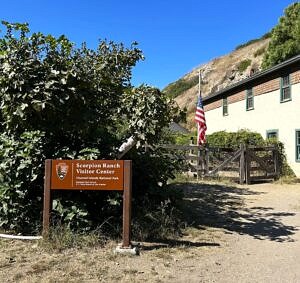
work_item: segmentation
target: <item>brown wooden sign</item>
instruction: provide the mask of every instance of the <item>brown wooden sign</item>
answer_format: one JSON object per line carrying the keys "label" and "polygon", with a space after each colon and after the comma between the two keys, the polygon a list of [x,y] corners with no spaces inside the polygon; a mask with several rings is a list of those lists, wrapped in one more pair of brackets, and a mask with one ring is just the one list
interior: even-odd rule
{"label": "brown wooden sign", "polygon": [[132,160],[51,160],[49,159],[45,161],[44,199],[43,218],[43,235],[47,237],[49,230],[51,203],[51,190],[112,190],[123,191],[123,240],[122,247],[127,248],[131,246],[130,236],[131,232],[131,201],[132,179]]}
{"label": "brown wooden sign", "polygon": [[124,160],[52,160],[51,179],[51,189],[97,190],[123,190],[124,188],[123,184],[124,172]]}

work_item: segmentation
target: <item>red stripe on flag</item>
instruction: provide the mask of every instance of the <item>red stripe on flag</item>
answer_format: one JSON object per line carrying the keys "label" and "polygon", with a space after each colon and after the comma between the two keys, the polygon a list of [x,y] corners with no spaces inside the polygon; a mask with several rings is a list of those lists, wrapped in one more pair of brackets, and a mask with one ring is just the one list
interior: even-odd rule
{"label": "red stripe on flag", "polygon": [[201,96],[198,97],[196,112],[195,115],[195,120],[197,123],[198,136],[197,137],[197,145],[200,145],[205,143],[206,142],[205,133],[207,128],[206,123],[204,111],[203,109]]}

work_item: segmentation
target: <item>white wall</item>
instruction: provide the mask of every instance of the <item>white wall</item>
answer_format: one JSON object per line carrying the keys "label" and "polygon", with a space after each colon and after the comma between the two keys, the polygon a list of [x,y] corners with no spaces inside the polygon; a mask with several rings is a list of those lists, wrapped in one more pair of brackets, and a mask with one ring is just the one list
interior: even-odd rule
{"label": "white wall", "polygon": [[259,132],[265,139],[267,130],[278,130],[278,136],[280,141],[284,143],[287,156],[288,162],[298,177],[300,177],[300,162],[295,162],[295,131],[296,129],[300,130],[300,84],[292,85],[291,94],[292,100],[284,103],[280,103],[280,92],[279,90],[257,96],[254,96],[254,110],[246,111],[246,102],[245,100],[228,105],[228,116],[223,116],[222,111],[222,107],[205,112],[205,115],[207,123],[207,134],[223,130],[235,132],[240,129],[248,129],[252,131]]}

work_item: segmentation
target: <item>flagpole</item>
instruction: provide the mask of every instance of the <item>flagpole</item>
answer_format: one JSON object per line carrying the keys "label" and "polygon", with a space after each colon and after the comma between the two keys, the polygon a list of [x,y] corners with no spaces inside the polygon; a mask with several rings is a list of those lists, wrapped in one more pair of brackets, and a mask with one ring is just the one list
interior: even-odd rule
{"label": "flagpole", "polygon": [[198,73],[198,96],[201,96],[201,68]]}
{"label": "flagpole", "polygon": [[196,106],[195,120],[197,123],[197,149],[198,153],[197,164],[199,165],[197,169],[199,168],[202,170],[197,170],[197,180],[199,176],[199,172],[205,169],[204,166],[204,160],[205,159],[201,158],[202,153],[204,154],[206,149],[205,146],[206,139],[205,137],[205,133],[207,129],[205,117],[203,104],[201,94],[202,82],[201,74],[201,70],[199,70],[199,78],[198,91],[197,108]]}
{"label": "flagpole", "polygon": [[[199,137],[198,138],[199,134],[199,127],[198,125],[197,132],[197,141],[198,149],[197,153],[198,157],[197,164],[197,183],[199,180],[199,173],[200,159],[201,151],[200,153],[198,141]],[[199,69],[198,74],[198,100],[201,96],[201,69]]]}

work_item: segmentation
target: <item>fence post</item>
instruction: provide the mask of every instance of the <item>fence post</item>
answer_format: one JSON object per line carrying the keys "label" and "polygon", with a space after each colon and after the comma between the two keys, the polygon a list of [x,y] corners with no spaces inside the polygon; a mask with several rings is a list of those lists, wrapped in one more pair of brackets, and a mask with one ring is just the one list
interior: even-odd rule
{"label": "fence post", "polygon": [[[188,145],[194,145],[194,139],[192,136],[190,139],[190,144]],[[194,153],[192,148],[191,150],[190,148],[189,153],[191,155]]]}
{"label": "fence post", "polygon": [[209,171],[209,147],[206,143],[204,148],[205,152],[205,163],[204,174],[207,175]]}
{"label": "fence post", "polygon": [[[192,174],[193,175],[195,176],[192,169],[194,166],[194,160],[190,160],[189,163],[190,166],[191,164],[190,171]],[[189,151],[189,155],[192,156],[194,155],[194,150],[192,147]],[[194,145],[194,139],[192,136],[190,139],[190,144],[188,145]]]}
{"label": "fence post", "polygon": [[245,167],[246,169],[245,162],[245,146],[246,145],[242,144],[241,143],[240,148],[241,153],[240,158],[239,179],[240,184],[243,184],[245,180]]}
{"label": "fence post", "polygon": [[250,170],[251,168],[251,162],[250,155],[248,153],[250,149],[245,146],[244,144],[245,150],[245,180],[246,184],[250,184],[251,182]]}
{"label": "fence post", "polygon": [[275,176],[275,180],[278,180],[279,178],[279,173],[280,175],[279,168],[279,150],[277,145],[274,145],[273,153],[274,169]]}
{"label": "fence post", "polygon": [[203,156],[203,151],[200,149],[202,149],[198,144],[197,149],[197,179],[198,181],[199,177],[201,177],[203,170],[203,159],[202,154]]}
{"label": "fence post", "polygon": [[132,203],[131,205],[132,199],[132,161],[130,160],[125,160],[124,163],[124,181],[123,202],[123,238],[122,247],[125,248],[130,248],[131,246],[131,213]]}
{"label": "fence post", "polygon": [[44,186],[43,215],[43,232],[42,230],[43,237],[48,237],[49,233],[50,219],[50,214],[52,206],[51,195],[51,176],[52,164],[52,160],[46,158],[45,163],[45,169]]}

